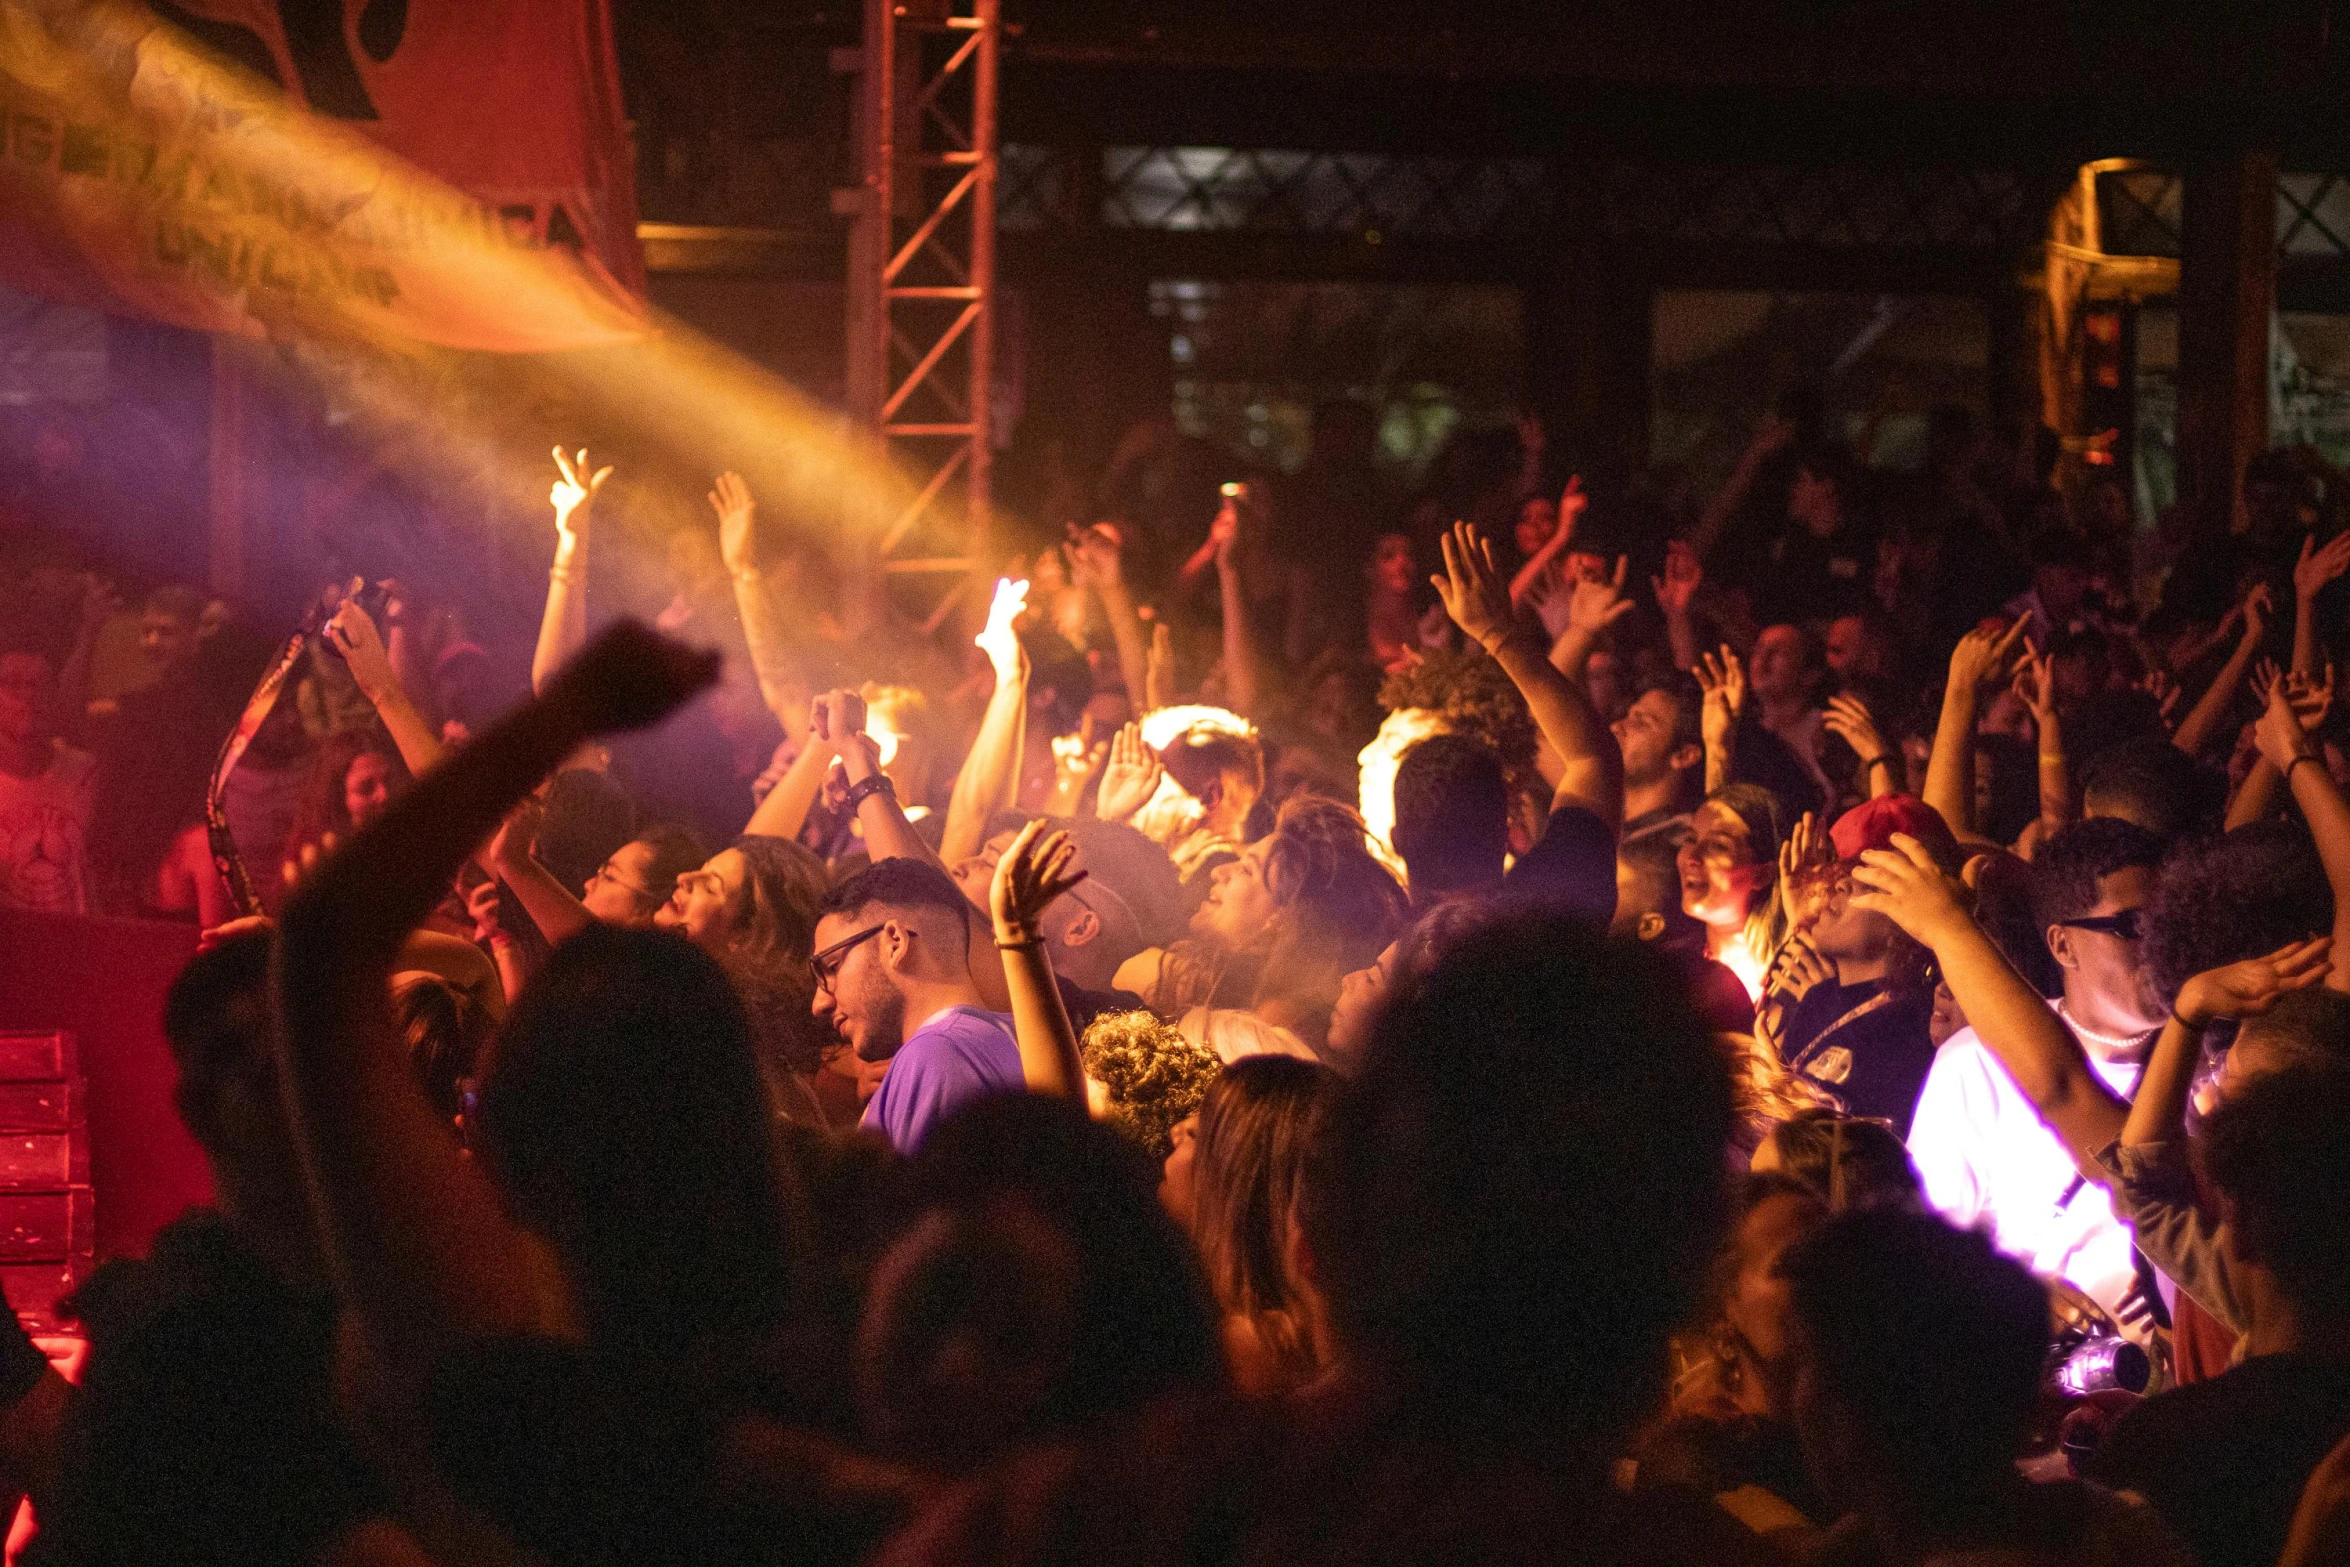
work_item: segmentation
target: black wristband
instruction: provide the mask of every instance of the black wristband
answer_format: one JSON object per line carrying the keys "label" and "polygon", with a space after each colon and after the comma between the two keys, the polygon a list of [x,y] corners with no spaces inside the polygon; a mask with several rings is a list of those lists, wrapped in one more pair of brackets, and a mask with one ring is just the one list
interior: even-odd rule
{"label": "black wristband", "polygon": [[889,794],[894,800],[894,785],[886,773],[877,771],[864,779],[852,784],[847,791],[846,804],[849,813],[855,814],[865,799],[877,794]]}
{"label": "black wristband", "polygon": [[2305,763],[2322,763],[2322,759],[2314,753],[2303,753],[2292,760],[2287,766],[2282,776],[2289,789],[2294,771]]}
{"label": "black wristband", "polygon": [[1864,769],[1864,773],[1877,767],[1883,766],[1890,770],[1892,765],[1889,755],[1880,754],[1867,759]]}

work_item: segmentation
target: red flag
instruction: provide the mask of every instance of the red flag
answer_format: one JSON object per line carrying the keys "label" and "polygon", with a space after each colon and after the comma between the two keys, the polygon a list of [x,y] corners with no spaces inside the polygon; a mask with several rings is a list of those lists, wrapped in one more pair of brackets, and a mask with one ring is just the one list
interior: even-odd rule
{"label": "red flag", "polygon": [[44,296],[221,332],[309,331],[519,352],[625,341],[645,331],[641,264],[606,0],[199,0],[168,8],[186,31],[125,0],[0,0],[0,279]]}

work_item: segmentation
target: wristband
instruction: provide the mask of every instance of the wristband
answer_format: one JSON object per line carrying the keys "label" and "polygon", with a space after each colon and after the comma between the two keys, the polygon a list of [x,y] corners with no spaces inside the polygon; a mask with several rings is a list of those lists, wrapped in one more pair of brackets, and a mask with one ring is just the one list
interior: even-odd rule
{"label": "wristband", "polygon": [[851,784],[846,794],[846,808],[853,816],[865,799],[877,794],[889,794],[894,801],[894,785],[886,773],[877,771],[864,779]]}
{"label": "wristband", "polygon": [[1886,767],[1890,771],[1892,765],[1889,756],[1884,753],[1867,759],[1864,768],[1864,773],[1880,766]]}
{"label": "wristband", "polygon": [[1043,938],[1031,936],[1025,938],[1009,941],[999,939],[995,941],[995,946],[1000,950],[1008,951],[1021,950],[1035,950],[1044,946]]}
{"label": "wristband", "polygon": [[2181,1015],[2175,1004],[2170,1012],[2170,1019],[2192,1034],[2198,1035],[2204,1032],[2206,1025],[2200,1025],[2189,1021]]}
{"label": "wristband", "polygon": [[2295,769],[2306,763],[2319,763],[2322,759],[2313,753],[2303,753],[2292,760],[2284,770],[2283,778],[2289,789]]}

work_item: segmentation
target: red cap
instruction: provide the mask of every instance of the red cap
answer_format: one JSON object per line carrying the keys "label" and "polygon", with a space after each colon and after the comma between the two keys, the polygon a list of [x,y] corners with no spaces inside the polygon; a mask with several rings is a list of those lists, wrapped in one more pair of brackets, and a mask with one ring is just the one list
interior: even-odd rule
{"label": "red cap", "polygon": [[1895,794],[1871,799],[1844,813],[1833,825],[1829,832],[1839,858],[1850,863],[1869,849],[1890,849],[1893,836],[1900,833],[1919,841],[1942,868],[1955,875],[1962,862],[1957,841],[1939,812],[1914,795]]}

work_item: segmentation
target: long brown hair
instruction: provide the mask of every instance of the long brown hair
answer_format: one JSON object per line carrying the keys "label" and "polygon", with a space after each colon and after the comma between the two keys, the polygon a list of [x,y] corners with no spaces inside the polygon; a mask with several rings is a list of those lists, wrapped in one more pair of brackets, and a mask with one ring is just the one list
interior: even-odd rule
{"label": "long brown hair", "polygon": [[1200,1109],[1193,1159],[1194,1237],[1212,1290],[1225,1314],[1247,1319],[1294,1385],[1310,1381],[1321,1365],[1312,1329],[1312,1292],[1291,1266],[1290,1236],[1303,1181],[1335,1077],[1328,1068],[1293,1056],[1263,1055],[1229,1062],[1210,1087]]}

